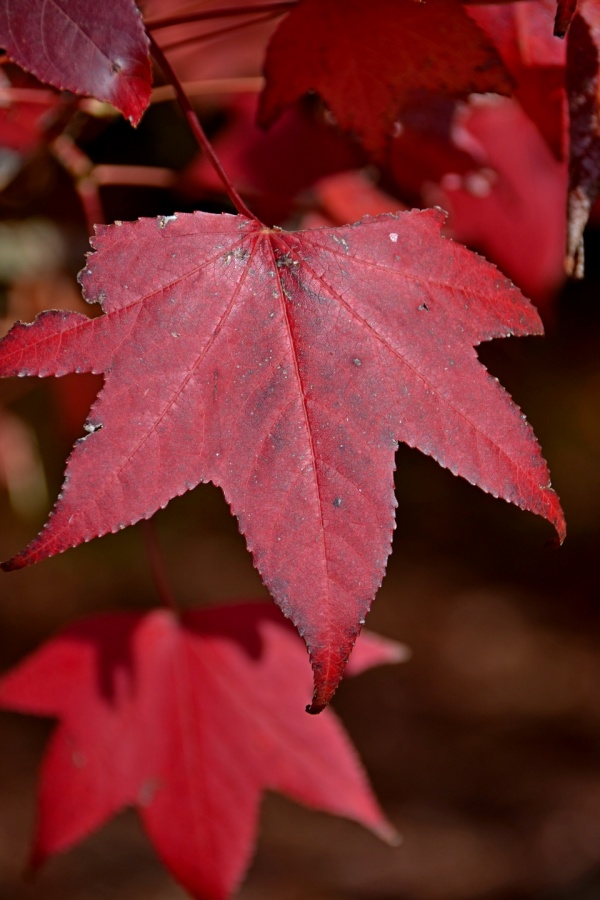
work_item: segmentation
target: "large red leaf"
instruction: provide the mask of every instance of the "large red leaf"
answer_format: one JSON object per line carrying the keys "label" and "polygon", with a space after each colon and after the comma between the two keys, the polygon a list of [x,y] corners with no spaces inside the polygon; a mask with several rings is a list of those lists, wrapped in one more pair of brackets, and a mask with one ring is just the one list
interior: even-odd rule
{"label": "large red leaf", "polygon": [[301,0],[279,26],[268,47],[265,66],[267,84],[261,100],[260,120],[265,126],[274,121],[283,109],[308,91],[316,90],[330,107],[342,129],[355,132],[369,151],[381,153],[392,133],[402,106],[415,102],[424,91],[463,96],[471,92],[510,92],[511,80],[491,42],[456,0],[433,0],[425,4],[412,0],[361,0]]}
{"label": "large red leaf", "polygon": [[[300,706],[311,681],[304,650],[297,637],[273,609],[263,604],[246,604],[186,613],[179,620],[164,610],[147,615],[120,613],[90,618],[65,630],[0,681],[0,704],[5,708],[60,718],[44,761],[40,785],[38,822],[32,861],[38,865],[51,854],[69,848],[125,806],[136,806],[156,851],[173,874],[196,898],[222,900],[236,888],[251,858],[262,791],[277,790],[309,806],[356,820],[391,842],[396,835],[379,808],[352,745],[330,709],[318,719],[307,717]],[[366,634],[357,645],[355,670],[405,658],[402,646]]]}
{"label": "large red leaf", "polygon": [[472,347],[489,338],[542,332],[537,312],[491,264],[439,235],[444,216],[439,209],[366,218],[354,226],[288,233],[240,216],[194,213],[99,227],[82,281],[88,300],[101,303],[105,315],[92,320],[73,312],[47,312],[28,327],[17,323],[0,344],[0,375],[45,375],[78,372],[105,373],[105,386],[91,410],[86,436],[78,442],[68,464],[63,492],[43,533],[4,567],[16,569],[151,515],[173,497],[209,479],[223,489],[268,588],[306,640],[316,674],[314,712],[330,699],[385,569],[394,526],[393,468],[397,439],[422,450],[484,490],[548,518],[563,536],[565,523],[534,435],[515,404],[479,363]]}
{"label": "large red leaf", "polygon": [[12,60],[42,81],[79,94],[90,95],[114,105],[134,124],[138,123],[149,102],[151,86],[151,71],[147,39],[139,10],[133,0],[112,0],[108,3],[95,3],[91,16],[89,0],[0,0],[0,44]]}

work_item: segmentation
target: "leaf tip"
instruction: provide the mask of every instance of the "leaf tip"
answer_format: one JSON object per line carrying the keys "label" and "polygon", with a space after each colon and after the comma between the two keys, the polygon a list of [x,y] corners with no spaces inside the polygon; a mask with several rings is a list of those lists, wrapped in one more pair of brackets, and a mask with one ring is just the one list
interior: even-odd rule
{"label": "leaf tip", "polygon": [[0,567],[4,572],[8,572],[15,571],[24,567],[25,563],[19,560],[19,556],[15,556],[6,561],[0,563]]}
{"label": "leaf tip", "polygon": [[311,703],[306,708],[306,712],[312,715],[318,715],[328,706],[342,679],[357,635],[353,635],[349,641],[342,647],[325,647],[316,652],[309,647],[309,653],[313,670],[314,682],[314,689]]}
{"label": "leaf tip", "polygon": [[545,512],[541,513],[550,523],[554,528],[556,533],[554,538],[547,542],[547,545],[557,547],[561,546],[566,538],[567,530],[565,516],[558,495],[549,482],[545,488],[548,498],[548,505]]}
{"label": "leaf tip", "polygon": [[384,842],[393,847],[400,847],[403,843],[403,837],[387,819],[383,819],[381,823],[377,827],[373,829],[373,833]]}
{"label": "leaf tip", "polygon": [[561,547],[565,540],[567,532],[566,529],[566,522],[560,505],[558,513],[552,523],[556,531],[555,537],[548,541],[548,546],[555,547]]}

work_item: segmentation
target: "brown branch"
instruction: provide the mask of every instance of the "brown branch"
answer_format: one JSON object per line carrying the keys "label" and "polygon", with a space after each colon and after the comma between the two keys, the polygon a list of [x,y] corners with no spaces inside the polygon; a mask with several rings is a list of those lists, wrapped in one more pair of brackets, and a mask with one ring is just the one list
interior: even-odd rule
{"label": "brown branch", "polygon": [[281,2],[263,3],[258,3],[253,6],[242,6],[218,9],[208,11],[176,15],[160,19],[150,20],[145,23],[148,31],[157,30],[179,25],[222,18],[249,15],[266,12],[282,15],[290,10],[297,4],[297,0],[281,0]]}
{"label": "brown branch", "polygon": [[[258,93],[264,88],[264,78],[260,76],[249,77],[210,79],[186,82],[182,82],[182,87],[188,97],[227,93]],[[170,83],[153,89],[150,100],[151,105],[177,99],[175,88]]]}

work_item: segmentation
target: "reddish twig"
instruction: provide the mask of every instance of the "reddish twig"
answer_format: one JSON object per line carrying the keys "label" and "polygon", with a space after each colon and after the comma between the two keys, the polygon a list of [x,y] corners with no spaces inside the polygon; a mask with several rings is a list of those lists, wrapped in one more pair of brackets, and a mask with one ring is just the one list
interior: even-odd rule
{"label": "reddish twig", "polygon": [[297,0],[281,0],[281,2],[263,3],[258,3],[253,6],[242,6],[225,8],[193,13],[181,14],[148,21],[145,23],[148,31],[163,29],[169,27],[220,18],[243,16],[266,12],[281,15],[290,10],[297,4]]}
{"label": "reddish twig", "polygon": [[63,133],[54,138],[49,145],[51,151],[56,159],[71,176],[83,209],[89,233],[93,235],[94,225],[104,223],[104,213],[98,187],[93,175],[94,166],[91,160],[77,145],[71,137]]}
{"label": "reddish twig", "polygon": [[102,164],[94,165],[92,161],[81,149],[72,138],[62,133],[51,142],[50,147],[54,156],[71,176],[84,211],[89,232],[93,233],[94,225],[104,223],[105,219],[99,188],[108,185],[126,185],[165,188],[172,187],[177,179],[174,173],[169,168]]}
{"label": "reddish twig", "polygon": [[[224,93],[259,93],[264,87],[264,78],[260,76],[233,78],[209,79],[186,82],[182,82],[182,87],[185,91],[187,96],[200,96]],[[155,104],[173,100],[177,98],[175,90],[171,83],[154,88],[151,95],[150,103]]]}
{"label": "reddish twig", "polygon": [[199,144],[205,152],[220,178],[230,199],[239,213],[249,218],[257,220],[256,216],[250,211],[225,172],[209,140],[206,135],[198,117],[177,76],[161,49],[151,35],[149,36],[153,56],[169,82],[173,85],[179,104],[194,135]]}

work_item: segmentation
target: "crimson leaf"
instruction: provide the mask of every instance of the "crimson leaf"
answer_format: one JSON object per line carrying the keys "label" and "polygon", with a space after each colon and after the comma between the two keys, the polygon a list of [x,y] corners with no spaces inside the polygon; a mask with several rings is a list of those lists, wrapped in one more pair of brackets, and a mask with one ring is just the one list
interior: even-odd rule
{"label": "crimson leaf", "polygon": [[517,407],[478,361],[473,346],[489,338],[542,332],[535,308],[489,262],[440,236],[443,212],[428,210],[368,217],[352,226],[287,233],[241,216],[194,213],[99,227],[81,280],[88,300],[100,303],[106,315],[93,319],[71,312],[46,312],[30,326],[16,324],[0,345],[0,374],[48,376],[77,372],[105,373],[105,384],[67,466],[65,484],[54,511],[42,533],[3,568],[18,568],[149,516],[175,496],[207,480],[222,487],[269,591],[306,640],[315,672],[314,712],[331,698],[384,571],[394,528],[393,460],[398,438],[434,457],[441,464],[489,492],[548,518],[564,536],[564,520],[535,437]]}
{"label": "crimson leaf", "polygon": [[527,114],[536,125],[558,159],[564,158],[567,132],[565,92],[565,66],[566,50],[564,42],[556,39],[552,34],[553,0],[521,0],[521,2],[477,5],[468,6],[469,15],[484,31],[497,49],[505,66],[515,81],[514,94]]}
{"label": "crimson leaf", "polygon": [[89,95],[113,104],[136,126],[148,104],[151,87],[151,71],[147,40],[140,12],[133,0],[113,0],[109,3],[96,3],[91,16],[89,0],[0,0],[0,44],[12,60],[42,81],[79,94]]}
{"label": "crimson leaf", "polygon": [[461,96],[474,92],[510,93],[511,80],[491,42],[456,0],[434,0],[426,4],[411,0],[377,0],[375,7],[372,0],[301,0],[279,26],[268,47],[265,65],[266,86],[261,99],[260,120],[263,125],[270,125],[285,107],[309,91],[316,90],[330,107],[342,129],[355,132],[369,151],[380,154],[394,130],[401,108],[417,101],[425,91]]}
{"label": "crimson leaf", "polygon": [[[261,603],[186,612],[179,620],[165,610],[148,614],[118,613],[90,618],[67,628],[0,681],[1,707],[60,718],[42,767],[37,830],[32,856],[33,865],[79,841],[125,806],[136,806],[153,845],[170,871],[194,896],[207,900],[222,900],[236,888],[251,858],[262,791],[275,789],[307,805],[357,820],[387,841],[394,841],[395,833],[378,806],[351,743],[331,710],[315,721],[301,711],[302,698],[309,686],[308,667],[301,643],[275,610]],[[355,671],[405,658],[403,647],[376,636],[365,635],[357,646]]]}
{"label": "crimson leaf", "polygon": [[[450,211],[449,222],[453,235],[461,241],[478,247],[488,258],[493,260],[542,308],[548,308],[564,278],[566,166],[553,156],[536,128],[516,101],[508,98],[490,98],[489,103],[480,102],[463,110],[457,121],[455,133],[480,150],[480,165],[462,178],[450,173],[443,181],[439,203]],[[536,233],[536,254],[531,254],[530,235]]]}

